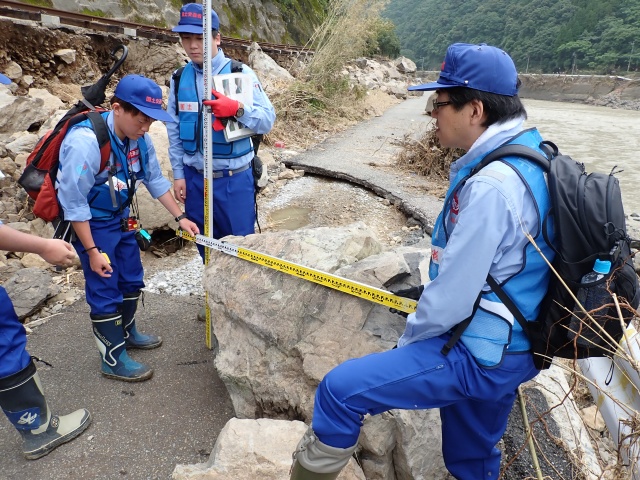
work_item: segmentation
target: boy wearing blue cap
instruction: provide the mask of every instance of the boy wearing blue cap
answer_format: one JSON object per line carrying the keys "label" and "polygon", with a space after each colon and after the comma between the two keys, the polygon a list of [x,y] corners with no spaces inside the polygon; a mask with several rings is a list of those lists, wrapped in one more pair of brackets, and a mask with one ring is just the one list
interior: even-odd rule
{"label": "boy wearing blue cap", "polygon": [[172,197],[170,183],[162,174],[152,141],[147,133],[153,121],[172,122],[172,119],[162,107],[162,93],[160,87],[151,80],[140,75],[126,75],[118,84],[111,102],[112,110],[101,114],[105,121],[111,141],[111,154],[106,170],[100,171],[100,148],[90,120],[80,122],[68,131],[61,145],[59,169],[56,183],[59,201],[66,221],[70,221],[77,238],[73,243],[80,258],[85,277],[85,288],[95,340],[101,355],[101,372],[105,377],[132,382],[150,379],[154,370],[131,359],[127,353],[127,348],[149,349],[159,347],[162,342],[161,337],[139,333],[136,324],[135,313],[144,282],[136,229],[135,218],[130,215],[131,208],[135,209],[134,195],[139,183],[144,184],[149,191],[177,220],[181,228],[193,234],[199,233],[198,227],[184,216],[179,206]]}
{"label": "boy wearing blue cap", "polygon": [[[245,105],[217,91],[213,92],[214,99],[209,102],[214,116],[212,146],[213,168],[213,216],[211,220],[211,230],[213,238],[219,238],[229,235],[246,235],[254,233],[256,216],[255,207],[255,189],[251,166],[254,155],[254,147],[249,137],[229,142],[225,139],[221,120],[233,117],[257,134],[266,134],[272,129],[275,119],[275,111],[256,75],[248,66],[234,62],[225,56],[220,46],[219,20],[217,14],[212,10],[211,33],[214,47],[211,60],[203,58],[203,9],[201,4],[189,3],[181,7],[179,24],[172,31],[179,33],[182,45],[191,61],[172,76],[167,111],[176,122],[167,125],[169,140],[169,154],[174,176],[174,195],[178,201],[184,203],[187,216],[204,231],[204,201],[203,110],[202,104],[204,86],[203,61],[210,61],[213,76],[238,71],[249,76],[253,84],[253,105]],[[204,251],[198,246],[202,257]]]}
{"label": "boy wearing blue cap", "polygon": [[438,81],[409,88],[417,91],[436,91],[431,115],[435,120],[436,134],[442,146],[465,149],[466,154],[451,164],[450,183],[442,211],[433,229],[429,284],[396,293],[418,300],[417,311],[407,317],[406,328],[395,349],[342,363],[328,373],[317,388],[312,424],[295,451],[291,479],[334,480],[353,454],[365,414],[376,415],[392,409],[416,409],[439,408],[442,424],[442,448],[445,466],[456,479],[473,480],[499,477],[501,453],[496,446],[505,431],[518,386],[537,375],[528,339],[517,321],[488,285],[489,275],[499,283],[526,318],[536,318],[550,278],[550,270],[523,233],[530,231],[546,258],[553,259],[553,251],[543,237],[541,212],[549,210],[549,195],[542,169],[529,161],[514,156],[490,163],[473,176],[472,171],[487,154],[506,143],[526,145],[540,152],[541,137],[535,129],[523,130],[526,111],[518,96],[519,81],[514,63],[503,50],[489,45],[457,44],[449,45]]}

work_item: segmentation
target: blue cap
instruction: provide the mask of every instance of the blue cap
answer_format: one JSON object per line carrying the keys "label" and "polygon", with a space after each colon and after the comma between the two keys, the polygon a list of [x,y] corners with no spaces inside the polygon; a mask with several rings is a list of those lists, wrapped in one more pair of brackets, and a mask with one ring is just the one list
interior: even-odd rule
{"label": "blue cap", "polygon": [[515,96],[518,92],[517,82],[518,77],[515,65],[509,55],[499,48],[483,44],[476,45],[460,43],[455,43],[448,47],[438,80],[430,83],[409,87],[409,91],[423,91],[444,89],[458,87],[463,87],[506,96]]}
{"label": "blue cap", "polygon": [[11,79],[4,75],[0,73],[0,83],[3,84],[9,84],[13,81]]}
{"label": "blue cap", "polygon": [[[172,29],[173,32],[184,33],[203,34],[203,9],[201,4],[192,3],[188,3],[181,8],[180,13],[180,19],[178,25]],[[211,10],[211,26],[212,30],[219,30],[219,20],[218,16],[214,10]]]}
{"label": "blue cap", "polygon": [[609,273],[611,269],[611,262],[607,260],[604,260],[596,259],[594,263],[593,271],[598,273],[605,274],[605,275]]}
{"label": "blue cap", "polygon": [[128,102],[149,117],[158,120],[165,122],[175,122],[172,118],[162,107],[162,92],[160,87],[153,81],[141,75],[127,75],[121,79],[116,88],[114,94],[118,99]]}

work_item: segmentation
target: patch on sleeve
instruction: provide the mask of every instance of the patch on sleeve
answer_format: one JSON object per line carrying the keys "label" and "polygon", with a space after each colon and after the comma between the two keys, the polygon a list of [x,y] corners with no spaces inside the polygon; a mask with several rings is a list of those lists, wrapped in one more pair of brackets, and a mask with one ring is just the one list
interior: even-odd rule
{"label": "patch on sleeve", "polygon": [[500,182],[503,182],[505,178],[505,175],[501,173],[494,170],[487,169],[483,169],[477,174],[476,175],[477,177],[484,176],[494,178]]}

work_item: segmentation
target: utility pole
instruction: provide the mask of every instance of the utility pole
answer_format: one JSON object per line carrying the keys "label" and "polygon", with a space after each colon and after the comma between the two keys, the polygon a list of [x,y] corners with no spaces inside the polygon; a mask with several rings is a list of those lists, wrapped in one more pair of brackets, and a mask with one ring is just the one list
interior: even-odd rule
{"label": "utility pole", "polygon": [[424,71],[424,57],[422,57],[421,62],[421,71]]}
{"label": "utility pole", "polygon": [[574,52],[572,56],[573,56],[572,73],[573,74],[575,74],[576,68],[576,58],[577,54]]}
{"label": "utility pole", "polygon": [[630,66],[633,53],[635,42],[636,41],[632,41],[631,48],[631,52],[629,58],[627,70],[628,73],[630,70]]}
{"label": "utility pole", "polygon": [[527,57],[527,63],[525,73],[528,73],[529,61],[529,54]]}

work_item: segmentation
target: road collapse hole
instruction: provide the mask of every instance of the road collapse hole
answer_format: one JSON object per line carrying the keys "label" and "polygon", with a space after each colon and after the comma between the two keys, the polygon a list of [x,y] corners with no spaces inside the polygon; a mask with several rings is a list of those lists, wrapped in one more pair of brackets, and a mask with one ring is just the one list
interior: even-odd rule
{"label": "road collapse hole", "polygon": [[165,257],[175,253],[189,243],[189,241],[176,236],[175,230],[166,228],[162,229],[156,229],[151,234],[151,245],[149,249],[150,252],[159,257]]}

